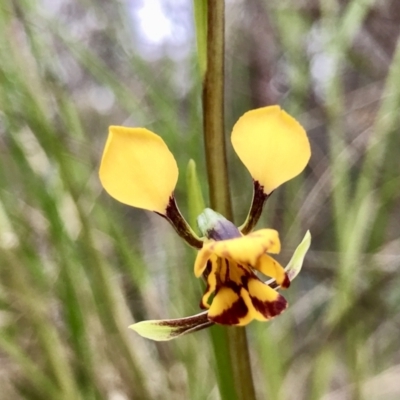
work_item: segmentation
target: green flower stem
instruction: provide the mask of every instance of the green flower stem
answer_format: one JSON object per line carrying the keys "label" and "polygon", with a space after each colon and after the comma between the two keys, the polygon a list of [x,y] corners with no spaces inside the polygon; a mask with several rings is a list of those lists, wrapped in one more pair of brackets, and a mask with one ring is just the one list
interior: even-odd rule
{"label": "green flower stem", "polygon": [[204,82],[203,91],[204,133],[208,179],[211,205],[214,210],[219,212],[229,219],[232,217],[232,211],[230,199],[226,157],[226,150],[224,134],[224,0],[209,0],[208,3],[207,27],[207,68]]}
{"label": "green flower stem", "polygon": [[[232,208],[230,198],[224,132],[224,0],[209,0],[207,11],[207,68],[204,82],[203,95],[204,127],[204,133],[208,180],[210,189],[210,202],[213,209],[232,221]],[[255,400],[255,393],[251,370],[250,360],[245,328],[231,328],[225,329],[217,327],[212,330],[214,350],[216,356],[217,364],[220,374],[222,368],[230,366],[229,370],[224,372],[225,379],[219,379],[219,385],[222,399],[232,400],[232,395],[227,394],[226,385],[234,382],[237,400]],[[221,343],[221,338],[228,346],[218,346],[218,342]],[[224,361],[221,352],[227,349],[227,353]]]}

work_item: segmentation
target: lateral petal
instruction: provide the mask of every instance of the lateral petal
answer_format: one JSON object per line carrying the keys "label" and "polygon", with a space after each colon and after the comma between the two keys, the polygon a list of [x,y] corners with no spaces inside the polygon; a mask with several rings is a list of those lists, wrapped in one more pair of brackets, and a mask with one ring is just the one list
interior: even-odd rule
{"label": "lateral petal", "polygon": [[263,283],[255,278],[248,281],[248,290],[251,301],[254,308],[255,312],[254,318],[258,320],[263,321],[271,319],[276,316],[280,314],[287,308],[288,304],[284,297],[277,292],[273,289]]}
{"label": "lateral petal", "polygon": [[262,185],[265,194],[269,194],[280,185],[301,173],[307,164],[311,154],[310,145],[305,130],[297,121],[278,106],[270,106],[249,111],[242,116],[233,127],[231,138],[232,144],[237,154],[250,173],[253,179]]}
{"label": "lateral petal", "polygon": [[283,288],[288,288],[290,285],[290,281],[283,267],[273,258],[267,254],[263,254],[258,260],[254,267],[254,268],[262,273],[267,276],[269,276],[275,279],[278,285],[279,285]]}
{"label": "lateral petal", "polygon": [[109,129],[109,135],[104,150],[99,173],[101,182],[106,191],[113,197],[124,204],[164,214],[177,182],[178,176],[178,168],[175,160],[164,141],[159,136],[144,128],[130,128],[112,125]]}

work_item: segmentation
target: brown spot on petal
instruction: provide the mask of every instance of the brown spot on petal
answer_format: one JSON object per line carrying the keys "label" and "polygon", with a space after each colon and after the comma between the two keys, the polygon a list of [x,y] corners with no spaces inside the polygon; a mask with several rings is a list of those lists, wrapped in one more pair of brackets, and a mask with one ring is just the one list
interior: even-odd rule
{"label": "brown spot on petal", "polygon": [[[241,281],[239,284],[230,279],[226,280],[221,286],[224,286],[232,289],[239,297],[241,292],[241,288],[245,288],[247,291],[248,282],[249,278],[253,276],[249,275],[251,276],[246,275],[242,275],[244,276],[241,276]],[[244,270],[245,269],[240,267],[242,266],[237,266],[240,268]],[[245,271],[246,274],[248,274],[248,271]]]}
{"label": "brown spot on petal", "polygon": [[250,296],[252,302],[255,309],[263,315],[266,319],[270,319],[280,314],[287,308],[288,304],[286,300],[283,296],[279,295],[277,299],[271,302],[269,301],[262,301],[255,297]]}
{"label": "brown spot on petal", "polygon": [[[205,271],[204,269],[203,275],[204,279],[206,279],[207,280],[210,273],[212,269],[212,264],[210,260],[208,260],[206,266]],[[207,288],[208,290],[208,287]]]}
{"label": "brown spot on petal", "polygon": [[209,308],[210,307],[208,307],[203,303],[203,299],[201,299],[199,305],[200,309],[201,309],[205,310]]}
{"label": "brown spot on petal", "polygon": [[230,325],[235,325],[239,324],[240,320],[247,315],[249,311],[243,299],[241,297],[231,305],[231,307],[225,310],[220,314],[213,316],[208,316],[209,320],[219,324]]}
{"label": "brown spot on petal", "polygon": [[281,288],[285,289],[290,287],[291,282],[287,274],[285,272],[285,277],[283,281],[280,286],[281,286]]}

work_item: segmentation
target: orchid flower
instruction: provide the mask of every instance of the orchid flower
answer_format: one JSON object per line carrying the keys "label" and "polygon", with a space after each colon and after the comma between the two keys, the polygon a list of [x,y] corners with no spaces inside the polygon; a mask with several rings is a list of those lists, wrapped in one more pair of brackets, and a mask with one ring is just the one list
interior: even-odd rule
{"label": "orchid flower", "polygon": [[[161,137],[146,129],[111,126],[100,166],[100,179],[104,188],[112,197],[125,204],[155,212],[169,221],[179,235],[191,246],[198,250],[194,268],[195,277],[205,277],[208,286],[200,302],[200,307],[207,310],[194,316],[170,320],[144,321],[131,325],[133,329],[143,336],[156,340],[168,340],[216,324],[244,326],[253,320],[267,321],[282,313],[287,307],[287,301],[277,290],[287,288],[300,271],[306,253],[310,245],[311,237],[308,231],[285,269],[270,254],[279,254],[281,247],[278,231],[271,229],[263,229],[252,232],[261,214],[265,201],[280,185],[301,173],[307,165],[311,154],[310,145],[305,131],[299,123],[278,106],[270,106],[248,111],[234,125],[231,137],[233,148],[253,178],[253,198],[249,213],[243,225],[238,227],[218,213],[208,208],[198,217],[198,224],[203,236],[199,237],[192,229],[179,211],[174,195],[174,191],[178,178],[177,162]],[[258,273],[271,277],[266,283],[261,280]]]}

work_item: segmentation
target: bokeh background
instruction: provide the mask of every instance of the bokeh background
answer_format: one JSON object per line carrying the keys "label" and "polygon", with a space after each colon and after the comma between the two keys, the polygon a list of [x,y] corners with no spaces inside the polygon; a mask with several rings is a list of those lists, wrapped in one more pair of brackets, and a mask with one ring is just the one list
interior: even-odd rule
{"label": "bokeh background", "polygon": [[[109,125],[144,126],[162,135],[179,163],[180,175],[176,195],[181,209],[187,216],[186,167],[191,157],[196,161],[205,196],[207,192],[202,136],[201,81],[197,60],[193,6],[191,0],[1,0],[0,11],[0,397],[4,399],[183,399],[219,399],[215,365],[209,332],[202,331],[169,343],[153,343],[126,329],[133,322],[151,318],[171,318],[197,313],[202,286],[192,273],[194,252],[181,242],[167,222],[156,215],[119,204],[102,190],[98,177],[99,164]],[[258,399],[307,400],[394,400],[400,398],[400,250],[400,129],[400,3],[396,0],[226,0],[226,123],[231,190],[236,223],[241,223],[247,214],[252,192],[251,179],[229,145],[229,133],[234,122],[245,110],[277,103],[301,121],[309,133],[313,154],[305,173],[278,189],[268,201],[258,226],[279,229],[284,249],[279,259],[284,264],[308,228],[314,239],[301,274],[285,295],[291,306],[283,315],[269,323],[253,323],[247,328]]]}

